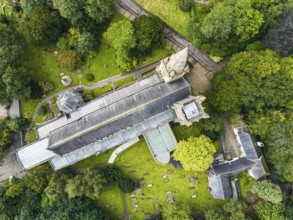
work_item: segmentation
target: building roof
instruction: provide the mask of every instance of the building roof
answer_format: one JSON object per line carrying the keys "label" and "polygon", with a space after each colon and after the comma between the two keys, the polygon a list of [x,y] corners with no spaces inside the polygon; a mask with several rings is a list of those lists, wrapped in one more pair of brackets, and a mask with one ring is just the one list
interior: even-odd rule
{"label": "building roof", "polygon": [[71,91],[65,91],[58,96],[57,103],[59,109],[64,112],[68,114],[77,110],[78,107],[82,105],[83,101],[82,97],[79,93]]}
{"label": "building roof", "polygon": [[232,180],[231,183],[233,195],[233,200],[238,201],[241,199],[241,193],[238,179],[234,179],[236,180]]}
{"label": "building roof", "polygon": [[229,180],[229,177],[221,175],[216,175],[210,171],[208,173],[208,178],[209,182],[210,192],[215,199],[225,199],[231,196],[232,195],[232,191]]}
{"label": "building roof", "polygon": [[170,152],[174,151],[175,150],[177,145],[177,141],[168,123],[164,124],[159,126],[159,127],[145,133],[144,136],[149,147],[152,153],[154,158],[158,163],[163,164],[168,164],[170,161],[171,157]]}
{"label": "building roof", "polygon": [[100,109],[77,120],[51,132],[49,139],[49,149],[61,155],[67,154],[82,147],[106,138],[118,132],[126,129],[140,123],[153,116],[169,110],[174,103],[189,96],[190,94],[190,88],[188,83],[184,79],[180,79],[170,84],[160,83],[139,92]]}
{"label": "building roof", "polygon": [[201,112],[199,107],[197,105],[195,101],[193,101],[188,103],[183,106],[183,110],[185,114],[187,119],[190,120],[196,117],[201,114],[203,113]]}
{"label": "building roof", "polygon": [[180,51],[172,55],[171,56],[166,66],[167,69],[170,73],[170,71],[174,71],[174,72],[179,74],[180,73],[183,71],[187,63],[188,57],[188,46]]}
{"label": "building roof", "polygon": [[254,142],[251,136],[248,132],[240,130],[235,129],[238,137],[238,141],[239,141],[242,148],[245,154],[248,159],[258,159],[260,155],[261,155],[259,151],[257,151],[258,145],[257,147],[255,143],[254,145]]}
{"label": "building roof", "polygon": [[216,175],[225,175],[229,176],[239,174],[239,173],[244,171],[247,170],[254,165],[256,163],[250,160],[245,157],[241,157],[234,160],[219,164],[213,164],[212,167]]}

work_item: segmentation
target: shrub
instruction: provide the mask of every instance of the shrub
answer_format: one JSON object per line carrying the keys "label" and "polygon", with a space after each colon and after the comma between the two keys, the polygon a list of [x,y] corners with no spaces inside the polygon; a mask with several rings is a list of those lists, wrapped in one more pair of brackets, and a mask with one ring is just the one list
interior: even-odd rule
{"label": "shrub", "polygon": [[44,115],[44,114],[48,113],[48,109],[46,105],[41,105],[40,108],[39,108],[37,113],[40,115]]}
{"label": "shrub", "polygon": [[42,87],[39,85],[40,84],[34,81],[31,81],[29,84],[31,88],[31,91],[30,98],[35,99],[43,98],[42,97],[44,92]]}
{"label": "shrub", "polygon": [[89,81],[93,81],[94,79],[94,75],[90,73],[87,73],[85,76],[86,80]]}
{"label": "shrub", "polygon": [[135,187],[135,183],[131,178],[127,177],[124,177],[120,179],[119,183],[119,187],[123,193],[130,193],[134,191]]}
{"label": "shrub", "polygon": [[28,126],[29,122],[26,118],[20,117],[16,117],[18,118],[11,119],[7,121],[7,125],[11,130],[15,131],[19,131],[23,130]]}
{"label": "shrub", "polygon": [[179,7],[183,12],[187,12],[191,11],[192,8],[194,4],[194,1],[192,0],[179,0]]}
{"label": "shrub", "polygon": [[103,173],[106,179],[108,184],[114,184],[119,182],[121,178],[122,175],[121,174],[120,170],[118,168],[111,166],[107,166],[103,169]]}

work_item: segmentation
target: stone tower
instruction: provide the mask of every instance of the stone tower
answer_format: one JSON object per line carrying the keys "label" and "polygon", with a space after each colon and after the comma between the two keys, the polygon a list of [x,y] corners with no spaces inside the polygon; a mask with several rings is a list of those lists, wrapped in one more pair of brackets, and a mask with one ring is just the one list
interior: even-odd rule
{"label": "stone tower", "polygon": [[204,112],[204,108],[201,103],[206,99],[206,97],[201,95],[199,96],[193,97],[195,96],[190,96],[187,98],[175,103],[172,107],[175,111],[177,118],[173,121],[179,123],[182,125],[189,126],[194,122],[198,122],[200,119],[205,118],[209,118],[208,114]]}
{"label": "stone tower", "polygon": [[157,66],[156,70],[161,79],[162,80],[167,83],[169,83],[178,79],[182,77],[187,73],[189,72],[189,67],[187,62],[188,56],[188,49],[187,47],[182,50],[166,58],[161,61],[160,65]]}

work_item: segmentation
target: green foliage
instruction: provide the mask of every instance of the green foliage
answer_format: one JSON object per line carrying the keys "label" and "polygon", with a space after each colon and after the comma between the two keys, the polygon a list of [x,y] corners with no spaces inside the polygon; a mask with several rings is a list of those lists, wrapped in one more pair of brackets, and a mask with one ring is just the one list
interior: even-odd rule
{"label": "green foliage", "polygon": [[13,134],[13,132],[8,128],[0,128],[0,153],[4,151],[2,150],[5,150],[7,146],[9,146],[10,143],[11,145]]}
{"label": "green foliage", "polygon": [[58,59],[59,64],[63,67],[65,67],[71,70],[72,71],[79,67],[81,65],[82,61],[81,54],[79,52],[72,50],[66,50],[68,51],[64,51],[59,54]]}
{"label": "green foliage", "polygon": [[270,202],[262,203],[261,202],[254,206],[255,211],[259,220],[285,220],[284,213],[284,208],[282,205],[278,204],[268,203]]}
{"label": "green foliage", "polygon": [[58,40],[57,44],[56,44],[58,48],[62,51],[70,50],[71,48],[70,42],[68,41],[70,41],[67,35],[63,35],[65,36],[60,37]]}
{"label": "green foliage", "polygon": [[191,11],[191,10],[193,7],[195,3],[194,0],[179,0],[179,7],[183,12],[187,12]]}
{"label": "green foliage", "polygon": [[82,54],[82,55],[86,55],[90,53],[90,52],[95,50],[96,48],[97,50],[97,43],[95,38],[94,35],[88,32],[83,32],[85,33],[80,34],[77,41],[76,50]]}
{"label": "green foliage", "polygon": [[7,190],[6,189],[6,193],[5,195],[9,197],[16,197],[20,195],[24,190],[24,184],[20,181],[16,180],[12,180],[10,184]]}
{"label": "green foliage", "polygon": [[164,220],[179,220],[177,219],[186,220],[192,220],[191,213],[191,208],[186,204],[179,204],[171,203],[163,207],[162,212],[162,216]]}
{"label": "green foliage", "polygon": [[175,159],[180,161],[182,164],[184,169],[187,170],[193,170],[197,172],[203,172],[207,170],[212,162],[214,161],[213,155],[216,151],[215,147],[212,143],[211,139],[210,139],[204,135],[200,135],[199,137],[190,137],[186,140],[182,140],[178,143],[177,148],[174,153],[173,155]]}
{"label": "green foliage", "polygon": [[293,26],[293,8],[291,8],[286,11],[275,26],[273,27],[265,34],[264,39],[264,43],[267,47],[272,49],[277,52],[280,56],[287,56],[292,54],[293,52],[293,40],[292,36]]}
{"label": "green foliage", "polygon": [[158,17],[154,16],[147,16],[143,15],[134,20],[133,25],[135,32],[135,36],[137,40],[136,50],[137,49],[139,53],[144,55],[150,53],[152,49],[162,46],[164,43],[164,27],[163,23]]}
{"label": "green foliage", "polygon": [[225,214],[223,210],[221,208],[217,207],[212,207],[214,208],[209,208],[209,209],[205,211],[205,216],[204,214],[205,220],[226,220]]}
{"label": "green foliage", "polygon": [[19,131],[23,130],[28,126],[29,122],[26,118],[21,117],[18,117],[14,118],[9,120],[8,119],[6,123],[9,128],[14,131]]}
{"label": "green foliage", "polygon": [[107,30],[104,34],[104,37],[108,40],[109,40],[112,45],[116,50],[115,59],[116,57],[116,63],[118,67],[121,71],[129,71],[135,67],[137,63],[137,62],[136,58],[132,55],[132,50],[135,48],[136,44],[136,40],[134,32],[134,29],[131,22],[129,21],[120,21],[112,24]]}
{"label": "green foliage", "polygon": [[242,202],[238,202],[230,199],[228,202],[223,205],[223,209],[226,214],[226,215],[229,219],[230,220],[243,220],[247,219],[245,217],[244,210],[247,206],[246,204]]}
{"label": "green foliage", "polygon": [[40,81],[38,82],[40,86],[41,87],[42,87],[44,93],[47,94],[49,92],[54,90],[55,89],[54,85],[50,82],[46,81]]}
{"label": "green foliage", "polygon": [[94,75],[90,73],[87,73],[85,76],[86,80],[89,81],[93,81],[94,79]]}
{"label": "green foliage", "polygon": [[107,166],[102,170],[104,175],[106,179],[108,184],[111,185],[118,183],[122,177],[121,171],[116,167],[111,166]]}
{"label": "green foliage", "polygon": [[59,11],[62,17],[66,18],[72,22],[70,23],[75,23],[84,16],[84,13],[82,9],[84,0],[74,0],[76,1],[68,0],[53,0],[54,7],[56,7]]}
{"label": "green foliage", "polygon": [[114,8],[113,6],[116,1],[117,3],[117,0],[85,0],[85,3],[84,8],[87,14],[92,18],[98,23],[101,24],[105,22],[106,20],[110,19],[113,13]]}
{"label": "green foliage", "polygon": [[58,201],[66,195],[66,193],[64,190],[66,186],[67,182],[68,179],[72,177],[71,176],[70,174],[59,171],[55,172],[54,172],[50,179],[48,184],[44,191],[45,195],[49,198],[50,202],[53,203]]}
{"label": "green foliage", "polygon": [[44,104],[40,106],[37,112],[39,115],[44,115],[48,113],[48,108],[46,104]]}
{"label": "green foliage", "polygon": [[200,120],[199,123],[204,130],[219,132],[223,130],[223,120],[220,114],[215,112],[209,114],[210,117],[208,119]]}
{"label": "green foliage", "polygon": [[83,176],[81,175],[77,175],[69,179],[66,185],[65,191],[67,192],[69,198],[71,198],[80,197],[84,195],[85,190],[85,186],[83,186]]}
{"label": "green foliage", "polygon": [[24,13],[28,13],[27,14],[32,12],[35,8],[44,4],[44,0],[21,0],[20,3],[22,10],[23,8]]}
{"label": "green foliage", "polygon": [[120,190],[124,193],[130,193],[134,191],[135,187],[135,183],[131,178],[127,177],[123,177],[119,179],[119,186]]}
{"label": "green foliage", "polygon": [[150,216],[149,215],[146,219],[145,217],[145,220],[162,220],[162,218],[161,214],[154,214]]}
{"label": "green foliage", "polygon": [[99,171],[99,169],[92,167],[88,167],[90,168],[86,168],[84,172],[83,179],[84,195],[88,197],[93,197],[97,198],[99,197],[104,185],[106,184],[106,180],[103,175],[101,171]]}
{"label": "green foliage", "polygon": [[31,190],[37,193],[42,193],[47,185],[48,185],[48,180],[47,175],[42,172],[38,171],[33,171],[35,172],[29,172],[24,178],[24,184],[26,188]]}
{"label": "green foliage", "polygon": [[86,102],[91,100],[95,98],[95,95],[93,91],[89,90],[84,90],[82,95],[84,100],[86,101]]}
{"label": "green foliage", "polygon": [[37,7],[33,12],[28,14],[24,21],[22,25],[22,29],[28,40],[37,45],[53,42],[56,42],[61,35],[67,28],[67,23],[65,19],[61,17],[58,11],[50,11],[50,9],[44,6],[42,7]]}
{"label": "green foliage", "polygon": [[266,48],[262,42],[260,41],[254,41],[256,42],[251,43],[246,46],[246,51],[262,51],[266,49]]}
{"label": "green foliage", "polygon": [[278,202],[279,204],[282,200],[282,193],[280,188],[278,185],[271,183],[266,180],[262,181],[256,181],[252,186],[252,192],[258,195],[258,196],[266,201],[277,204]]}

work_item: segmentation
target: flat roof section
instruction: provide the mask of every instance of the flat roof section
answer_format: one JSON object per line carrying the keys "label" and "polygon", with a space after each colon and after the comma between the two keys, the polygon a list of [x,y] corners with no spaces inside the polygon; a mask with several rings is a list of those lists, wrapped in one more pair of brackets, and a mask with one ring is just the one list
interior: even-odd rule
{"label": "flat roof section", "polygon": [[190,120],[196,117],[200,114],[200,112],[195,102],[193,101],[194,102],[187,103],[187,104],[183,106],[183,110],[185,114],[187,119]]}
{"label": "flat roof section", "polygon": [[161,164],[167,164],[169,163],[171,158],[170,153],[170,152],[175,150],[177,145],[177,141],[170,127],[169,123],[160,126],[159,127],[144,134],[145,139],[156,161]]}
{"label": "flat roof section", "polygon": [[48,161],[49,160],[57,156],[54,152],[47,150],[48,142],[49,142],[48,138],[46,138],[41,140],[37,141],[18,150],[16,154],[19,162],[20,162],[24,169],[27,170],[37,166]]}

